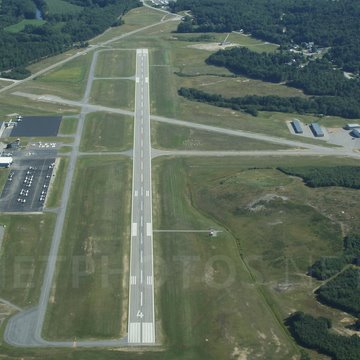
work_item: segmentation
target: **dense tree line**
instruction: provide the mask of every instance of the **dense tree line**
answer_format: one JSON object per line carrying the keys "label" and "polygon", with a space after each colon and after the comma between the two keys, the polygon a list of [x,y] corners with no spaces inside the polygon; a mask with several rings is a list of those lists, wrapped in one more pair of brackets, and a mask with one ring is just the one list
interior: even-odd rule
{"label": "dense tree line", "polygon": [[360,315],[360,269],[357,267],[353,267],[345,270],[334,278],[329,280],[326,284],[322,285],[316,292],[318,300],[325,304],[339,309],[359,317]]}
{"label": "dense tree line", "polygon": [[[2,76],[7,76],[7,70],[13,70],[12,73],[21,74],[17,69],[42,58],[56,54],[65,51],[74,46],[83,46],[87,40],[101,33],[115,23],[118,23],[118,17],[122,15],[130,9],[140,5],[137,0],[84,0],[70,1],[85,7],[80,13],[67,14],[63,16],[53,16],[46,13],[46,4],[41,0],[3,0],[0,15],[0,25],[2,30],[0,30],[0,71],[2,71]],[[35,14],[36,7],[42,7],[43,15],[48,22],[40,27],[30,26],[26,26],[24,30],[18,33],[9,33],[4,30],[5,25],[13,24],[18,22],[25,18],[32,18]],[[27,13],[21,5],[28,2],[34,4],[31,8],[31,15]]]}
{"label": "dense tree line", "polygon": [[221,66],[225,67],[236,74],[271,82],[286,82],[287,85],[301,89],[308,95],[321,95],[347,97],[360,99],[360,81],[357,79],[350,80],[345,78],[343,72],[332,65],[328,60],[324,59],[313,61],[306,63],[304,57],[299,55],[295,55],[289,52],[269,53],[257,53],[245,48],[233,48],[229,50],[221,50],[211,55],[206,61],[209,65]]}
{"label": "dense tree line", "polygon": [[353,264],[360,265],[360,235],[352,234],[344,237],[344,245],[343,252],[336,256],[326,257],[322,257],[313,264],[309,269],[308,274],[319,280],[325,280],[337,274],[348,264]]}
{"label": "dense tree line", "polygon": [[339,273],[344,267],[347,263],[346,258],[342,255],[340,256],[322,257],[313,264],[309,269],[309,275],[319,280],[325,280]]}
{"label": "dense tree line", "polygon": [[313,316],[305,314],[301,312],[296,312],[285,321],[291,333],[298,343],[303,346],[317,351],[332,357],[333,360],[355,360],[359,359],[360,349],[360,339],[357,335],[347,336],[338,335],[332,332],[331,331],[331,322],[325,318],[314,318]]}
{"label": "dense tree line", "polygon": [[356,189],[360,189],[360,167],[356,166],[333,166],[329,167],[280,167],[277,169],[289,175],[301,177],[304,181],[307,186],[314,187],[338,186],[351,188]]}
{"label": "dense tree line", "polygon": [[359,1],[347,0],[332,1],[326,0],[279,0],[275,1],[261,0],[178,0],[170,5],[173,11],[190,10],[194,17],[180,24],[178,28],[179,32],[228,32],[241,29],[259,38],[281,44],[285,49],[295,44],[314,42],[316,46],[325,47],[332,47],[327,56],[337,65],[343,67],[345,71],[360,72],[360,39],[358,35],[360,31],[360,5]]}
{"label": "dense tree line", "polygon": [[301,114],[313,114],[339,116],[350,119],[360,117],[360,104],[355,98],[344,98],[339,96],[335,97],[325,96],[309,98],[309,99],[297,97],[263,96],[252,95],[240,97],[226,98],[218,94],[210,94],[203,91],[192,88],[181,88],[177,91],[180,95],[190,100],[207,103],[216,106],[230,108],[236,110],[243,111],[255,116],[261,111],[294,112]]}

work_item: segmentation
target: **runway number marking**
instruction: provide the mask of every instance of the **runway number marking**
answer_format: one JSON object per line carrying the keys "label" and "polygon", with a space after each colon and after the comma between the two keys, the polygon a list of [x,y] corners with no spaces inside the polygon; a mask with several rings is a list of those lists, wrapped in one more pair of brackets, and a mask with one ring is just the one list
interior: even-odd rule
{"label": "runway number marking", "polygon": [[139,309],[136,316],[141,319],[145,316],[144,315]]}

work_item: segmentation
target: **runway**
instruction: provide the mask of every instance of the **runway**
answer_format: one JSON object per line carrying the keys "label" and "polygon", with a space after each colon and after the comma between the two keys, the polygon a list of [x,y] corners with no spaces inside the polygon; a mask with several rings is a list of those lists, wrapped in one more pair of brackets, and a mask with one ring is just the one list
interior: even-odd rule
{"label": "runway", "polygon": [[152,201],[151,188],[151,158],[150,125],[149,80],[149,61],[147,49],[138,49],[136,53],[136,69],[134,135],[133,164],[132,203],[131,226],[131,243],[130,266],[129,293],[128,334],[128,344],[155,344],[154,292],[153,259]]}

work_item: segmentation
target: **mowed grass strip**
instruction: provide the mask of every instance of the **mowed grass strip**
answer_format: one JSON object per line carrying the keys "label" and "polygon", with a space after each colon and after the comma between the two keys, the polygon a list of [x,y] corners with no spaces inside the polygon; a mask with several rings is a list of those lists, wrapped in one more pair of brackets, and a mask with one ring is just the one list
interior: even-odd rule
{"label": "mowed grass strip", "polygon": [[77,127],[78,122],[78,118],[74,117],[67,117],[63,118],[60,125],[59,133],[60,137],[62,135],[71,135],[75,134]]}
{"label": "mowed grass strip", "polygon": [[103,51],[99,52],[97,62],[95,75],[98,77],[130,77],[135,75],[135,51],[127,50],[121,51],[116,50],[112,51]]}
{"label": "mowed grass strip", "polygon": [[135,96],[135,81],[131,80],[96,80],[93,82],[90,100],[93,104],[101,105],[114,108],[120,108],[133,111],[134,110]]}
{"label": "mowed grass strip", "polygon": [[42,284],[44,271],[50,246],[55,218],[54,214],[47,214],[39,215],[0,215],[0,223],[6,227],[1,250],[0,264],[1,274],[1,282],[0,297],[15,304],[20,307],[28,307],[36,305]]}
{"label": "mowed grass strip", "polygon": [[153,161],[154,187],[154,229],[182,229],[205,230],[212,227],[223,231],[216,237],[209,237],[208,233],[155,233],[154,241],[155,249],[155,265],[157,316],[161,319],[163,332],[158,328],[158,336],[170,349],[176,349],[179,358],[204,359],[222,359],[231,358],[235,348],[253,358],[280,359],[289,359],[296,353],[291,340],[287,336],[281,325],[275,318],[257,289],[239,253],[235,239],[230,232],[206,215],[205,211],[197,211],[191,198],[201,189],[194,187],[191,178],[192,168],[183,159],[167,158]]}
{"label": "mowed grass strip", "polygon": [[69,99],[77,100],[81,99],[85,88],[87,79],[93,53],[90,53],[76,58],[66,63],[62,66],[46,74],[36,78],[34,81],[28,82],[24,88],[24,91],[31,91],[36,94],[50,94],[60,96]]}
{"label": "mowed grass strip", "polygon": [[123,158],[100,157],[98,158],[82,158],[78,163],[59,255],[61,260],[58,265],[56,278],[48,309],[44,333],[45,338],[57,339],[114,338],[124,335],[126,330],[128,299],[128,262],[130,230],[131,160]]}
{"label": "mowed grass strip", "polygon": [[198,130],[174,125],[152,122],[152,142],[153,146],[163,149],[184,150],[237,150],[241,151],[256,150],[271,150],[288,149],[289,147],[251,139],[243,137],[229,136],[213,132]]}
{"label": "mowed grass strip", "polygon": [[132,147],[133,135],[133,118],[129,116],[105,113],[90,113],[86,118],[84,131],[82,141],[80,146],[81,150],[85,152],[92,151],[96,152],[101,151],[122,151],[130,149]]}

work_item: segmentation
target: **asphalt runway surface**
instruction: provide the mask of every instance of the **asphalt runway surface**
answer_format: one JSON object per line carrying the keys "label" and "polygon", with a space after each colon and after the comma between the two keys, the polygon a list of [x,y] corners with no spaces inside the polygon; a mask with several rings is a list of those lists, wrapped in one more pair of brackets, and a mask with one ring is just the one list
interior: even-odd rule
{"label": "asphalt runway surface", "polygon": [[53,137],[57,136],[60,125],[62,118],[61,116],[23,116],[22,121],[16,122],[17,126],[16,124],[11,132],[11,137]]}
{"label": "asphalt runway surface", "polygon": [[45,202],[53,170],[53,165],[55,162],[55,158],[47,158],[45,159],[26,159],[17,161],[15,165],[11,168],[10,173],[2,192],[0,199],[0,212],[41,212]]}
{"label": "asphalt runway surface", "polygon": [[154,286],[153,265],[153,242],[152,219],[151,172],[150,114],[149,91],[149,58],[147,49],[138,49],[136,53],[136,76],[135,99],[134,134],[133,167],[132,208],[130,271],[129,296],[128,331],[128,344],[155,344]]}

